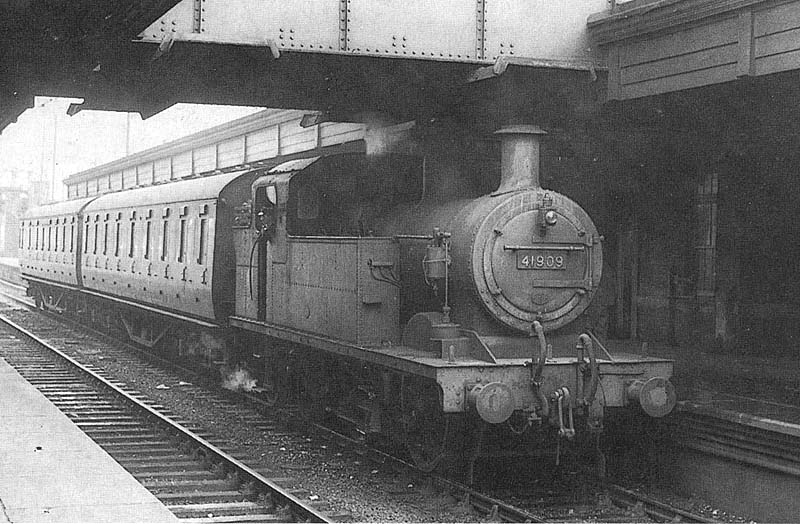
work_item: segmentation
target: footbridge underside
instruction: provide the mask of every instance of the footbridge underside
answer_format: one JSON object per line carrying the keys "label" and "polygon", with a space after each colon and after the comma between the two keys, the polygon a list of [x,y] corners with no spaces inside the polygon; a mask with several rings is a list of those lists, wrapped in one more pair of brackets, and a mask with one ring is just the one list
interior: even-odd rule
{"label": "footbridge underside", "polygon": [[[367,121],[373,113],[381,118],[444,120],[483,124],[490,129],[502,122],[531,120],[560,127],[585,118],[604,85],[604,58],[590,45],[585,24],[590,15],[605,8],[605,0],[460,0],[385,2],[366,0],[308,0],[298,3],[270,0],[175,0],[168,2],[141,2],[135,17],[121,17],[122,7],[110,2],[111,16],[98,12],[94,2],[77,2],[69,14],[72,25],[57,34],[52,30],[58,15],[46,2],[20,2],[15,11],[8,13],[5,69],[11,72],[0,87],[7,124],[32,103],[32,95],[81,97],[86,101],[73,110],[92,109],[139,111],[145,118],[177,102],[216,103],[321,110],[321,119]],[[103,20],[122,20],[112,26]]]}

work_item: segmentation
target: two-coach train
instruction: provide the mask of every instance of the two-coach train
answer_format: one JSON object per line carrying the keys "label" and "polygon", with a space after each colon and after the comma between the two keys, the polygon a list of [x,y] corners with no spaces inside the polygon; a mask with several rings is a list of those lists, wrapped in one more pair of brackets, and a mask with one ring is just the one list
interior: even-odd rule
{"label": "two-coach train", "polygon": [[46,205],[31,210],[22,222],[21,267],[29,292],[42,307],[74,315],[158,351],[253,377],[251,385],[267,399],[299,400],[318,416],[338,417],[365,435],[376,435],[404,443],[417,464],[430,469],[447,456],[476,457],[482,453],[523,453],[602,430],[604,414],[611,408],[639,409],[656,418],[670,412],[675,404],[671,361],[628,354],[610,355],[591,333],[569,335],[566,326],[580,320],[601,283],[602,240],[589,216],[575,201],[539,186],[539,130],[528,125],[501,129],[501,174],[499,186],[489,194],[466,197],[447,168],[436,169],[414,156],[346,154],[292,160],[271,169],[245,170]]}

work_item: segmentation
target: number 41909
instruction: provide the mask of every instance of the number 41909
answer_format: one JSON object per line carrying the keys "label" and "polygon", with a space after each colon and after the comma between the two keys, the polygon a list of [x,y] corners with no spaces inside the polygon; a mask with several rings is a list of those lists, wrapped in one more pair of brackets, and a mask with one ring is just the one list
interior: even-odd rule
{"label": "number 41909", "polygon": [[517,262],[518,269],[565,269],[565,261],[563,255],[553,255],[541,254],[539,255],[518,253]]}

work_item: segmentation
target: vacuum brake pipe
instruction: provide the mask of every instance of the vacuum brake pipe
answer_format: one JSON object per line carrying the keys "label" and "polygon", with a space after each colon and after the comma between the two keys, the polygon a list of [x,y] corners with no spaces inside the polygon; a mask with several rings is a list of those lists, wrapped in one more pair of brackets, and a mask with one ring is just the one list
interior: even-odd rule
{"label": "vacuum brake pipe", "polygon": [[533,332],[531,335],[535,333],[538,338],[538,353],[532,357],[532,371],[531,384],[539,400],[540,410],[540,416],[546,419],[549,415],[549,402],[541,387],[541,380],[546,358],[546,342],[543,327],[538,320],[533,322],[532,327]]}
{"label": "vacuum brake pipe", "polygon": [[588,334],[584,333],[579,336],[579,348],[582,348],[586,349],[589,357],[589,364],[591,373],[589,386],[584,395],[582,401],[583,405],[588,406],[592,404],[597,390],[599,379],[599,371],[592,339]]}

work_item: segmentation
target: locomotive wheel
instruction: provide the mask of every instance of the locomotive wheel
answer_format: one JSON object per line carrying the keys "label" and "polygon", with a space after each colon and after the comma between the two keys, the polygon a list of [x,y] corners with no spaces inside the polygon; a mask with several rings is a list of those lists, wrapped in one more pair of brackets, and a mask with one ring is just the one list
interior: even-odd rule
{"label": "locomotive wheel", "polygon": [[441,408],[439,385],[430,381],[417,380],[406,377],[403,382],[401,393],[401,406],[405,445],[408,452],[417,467],[427,473],[436,469],[443,461],[457,455],[461,442],[458,419],[462,418],[457,414],[445,414]]}
{"label": "locomotive wheel", "polygon": [[295,397],[308,417],[313,420],[318,420],[324,418],[332,401],[330,380],[327,373],[322,369],[323,365],[317,360],[310,360],[305,352],[293,354],[289,365]]}
{"label": "locomotive wheel", "polygon": [[277,405],[279,400],[281,397],[281,388],[275,372],[271,370],[265,372],[262,381],[262,387],[263,391],[261,397],[269,407],[273,407]]}
{"label": "locomotive wheel", "polygon": [[285,403],[288,399],[290,391],[289,381],[287,375],[289,366],[287,360],[283,354],[278,351],[271,351],[267,353],[267,361],[264,366],[265,368],[262,376],[261,385],[263,390],[262,395],[263,399],[270,407]]}

